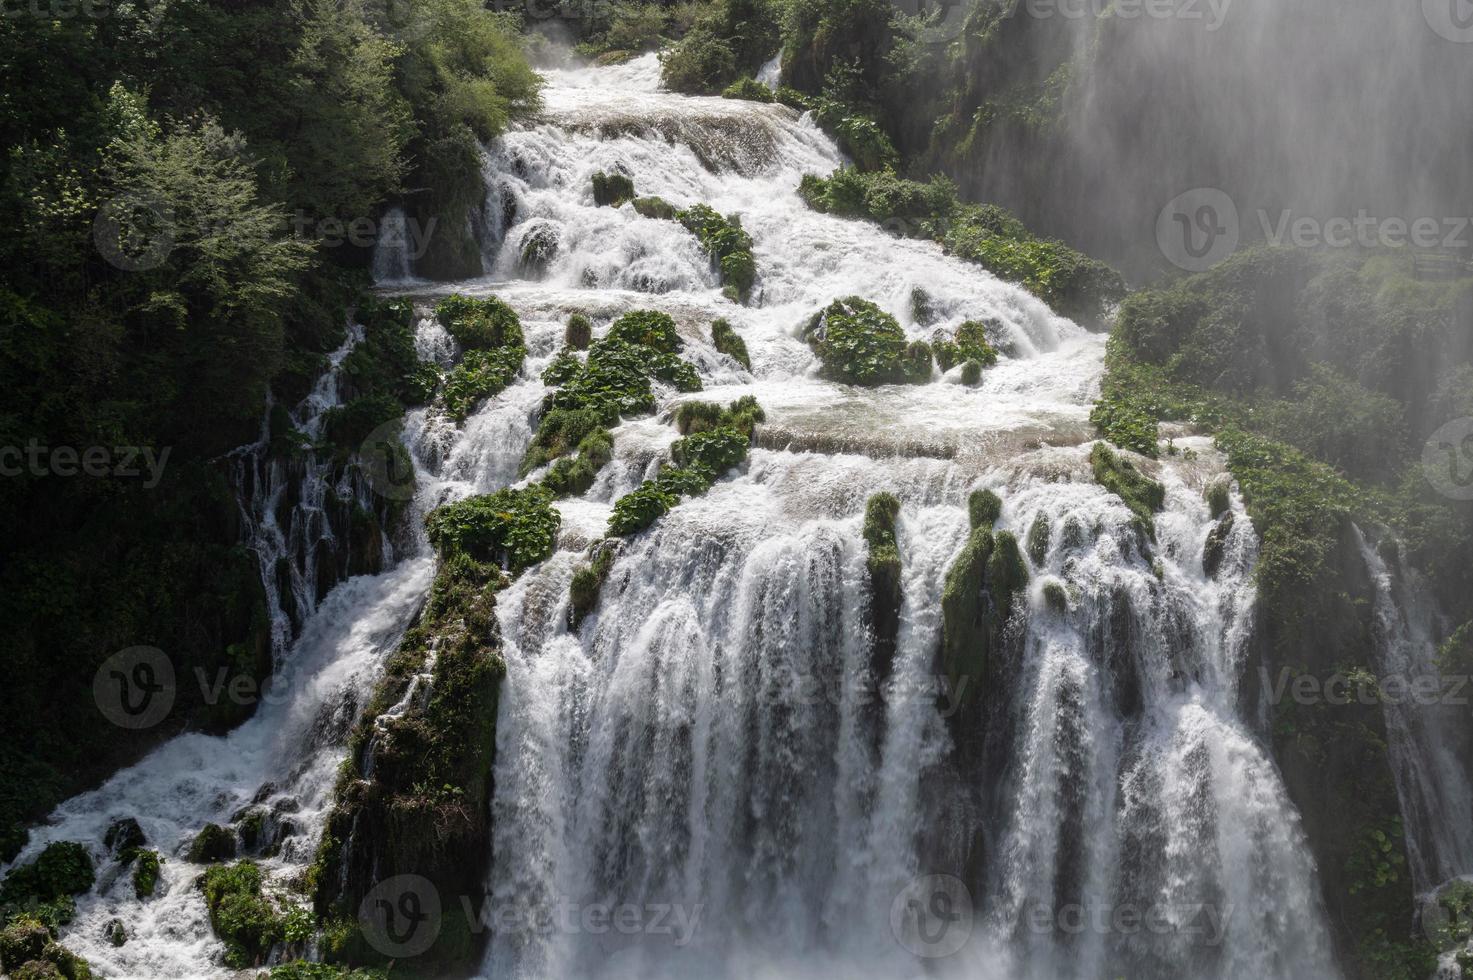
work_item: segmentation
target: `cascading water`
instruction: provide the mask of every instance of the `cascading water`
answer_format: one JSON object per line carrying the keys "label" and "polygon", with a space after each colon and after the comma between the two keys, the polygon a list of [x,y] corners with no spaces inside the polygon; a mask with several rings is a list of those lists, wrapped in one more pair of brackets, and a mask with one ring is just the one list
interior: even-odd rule
{"label": "cascading water", "polygon": [[1473,790],[1465,760],[1459,754],[1460,739],[1452,734],[1466,703],[1461,684],[1450,688],[1437,663],[1438,612],[1431,594],[1397,551],[1392,566],[1357,528],[1358,541],[1375,590],[1375,638],[1380,659],[1379,674],[1387,695],[1382,701],[1394,773],[1407,833],[1409,862],[1416,891],[1426,893],[1452,878],[1473,874]]}
{"label": "cascading water", "polygon": [[[979,977],[1334,977],[1309,854],[1272,762],[1236,709],[1253,601],[1254,535],[1241,505],[1217,575],[1203,573],[1203,543],[1213,523],[1201,493],[1222,467],[1206,439],[1177,439],[1183,454],[1158,465],[1167,500],[1148,545],[1125,506],[1090,478],[1088,421],[1105,345],[1024,292],[927,244],[809,211],[795,193],[802,172],[828,173],[843,159],[822,132],[786,107],[661,94],[654,55],[614,68],[548,72],[544,118],[510,132],[488,149],[488,278],[455,284],[459,292],[497,294],[520,312],[530,353],[522,378],[457,428],[428,410],[410,412],[405,429],[419,475],[414,511],[513,482],[545,389],[537,379],[573,310],[604,324],[625,310],[655,306],[674,315],[711,401],[755,394],[768,414],[747,464],[622,546],[594,611],[574,633],[565,624],[569,580],[618,499],[651,472],[676,435],[665,417],[676,395],[662,388],[662,413],[614,429],[616,457],[585,496],[563,501],[560,550],[497,597],[506,664],[497,737],[489,944],[481,973],[492,977],[948,975]],[[165,857],[162,896],[140,904],[118,872],[107,870],[63,938],[114,978],[225,974],[183,846],[205,821],[223,822],[254,799],[289,814],[295,832],[264,865],[278,884],[302,869],[316,841],[347,724],[430,583],[431,563],[414,539],[389,571],[347,579],[316,602],[317,587],[289,579],[304,605],[299,637],[282,641],[287,693],[225,739],[186,734],[58,810],[21,859],[51,839],[85,840],[105,868],[100,840],[111,819],[133,815]],[[1006,502],[997,526],[1023,537],[1041,513],[1055,530],[1010,628],[1014,651],[988,696],[1009,708],[985,734],[981,771],[962,771],[948,715],[959,692],[938,678],[942,583],[968,536],[967,493],[993,487]],[[894,313],[912,338],[986,319],[1004,355],[975,389],[948,375],[925,385],[859,390],[821,380],[798,328],[817,308],[856,293]],[[592,203],[590,176],[599,170],[631,176],[639,193],[737,214],[753,240],[759,278],[750,307],[727,302],[706,254],[679,225]],[[880,490],[898,496],[903,599],[890,675],[873,678],[862,507]],[[266,565],[287,554],[317,489],[293,499],[290,521],[264,502],[251,523]],[[969,886],[943,909],[965,943],[943,949],[915,920],[937,911],[935,895],[915,891],[933,873]],[[751,372],[710,347],[708,323],[726,317],[750,348]],[[454,345],[428,321],[417,334],[421,355],[447,364]],[[131,939],[114,949],[102,937],[109,919],[124,919]],[[296,410],[304,427],[331,400]],[[1063,588],[1064,610],[1044,594],[1048,582]]]}

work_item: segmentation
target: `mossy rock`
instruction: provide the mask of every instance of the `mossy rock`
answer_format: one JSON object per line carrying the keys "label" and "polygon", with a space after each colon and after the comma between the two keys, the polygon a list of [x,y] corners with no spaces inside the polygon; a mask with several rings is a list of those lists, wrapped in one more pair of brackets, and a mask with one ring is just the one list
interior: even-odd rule
{"label": "mossy rock", "polygon": [[576,631],[583,621],[597,606],[603,585],[616,557],[617,543],[607,540],[595,546],[591,563],[576,570],[570,585],[570,602],[568,614],[569,629]]}
{"label": "mossy rock", "polygon": [[729,99],[744,100],[770,104],[775,100],[774,92],[762,83],[751,77],[743,77],[725,88],[721,94],[723,98]]}
{"label": "mossy rock", "polygon": [[1226,545],[1234,527],[1234,515],[1228,511],[1208,533],[1203,549],[1203,570],[1208,577],[1216,578],[1224,557]]}
{"label": "mossy rock", "polygon": [[586,350],[592,341],[592,324],[588,317],[580,313],[575,313],[570,316],[565,329],[564,342],[570,348],[577,350]]}
{"label": "mossy rock", "polygon": [[975,386],[981,381],[983,365],[975,360],[968,359],[963,363],[960,376],[960,380],[962,384],[970,387]]}
{"label": "mossy rock", "polygon": [[932,376],[933,353],[930,345],[923,341],[914,341],[909,344],[906,350],[904,372],[907,381],[913,384],[923,384],[929,382]]}
{"label": "mossy rock", "polygon": [[1044,513],[1040,511],[1030,526],[1027,538],[1027,548],[1030,559],[1036,567],[1041,567],[1045,564],[1048,554],[1051,536],[1051,526],[1049,517]]}
{"label": "mossy rock", "polygon": [[677,220],[678,209],[661,198],[656,196],[636,198],[632,201],[632,205],[638,214],[648,218],[660,220]]}
{"label": "mossy rock", "polygon": [[970,527],[974,529],[982,528],[991,529],[1000,517],[1002,506],[1001,498],[990,489],[980,489],[971,493],[968,498],[968,513]]}
{"label": "mossy rock", "polygon": [[900,502],[893,494],[883,492],[871,496],[866,504],[862,535],[867,545],[867,566],[871,595],[871,626],[874,633],[870,668],[878,681],[891,675],[898,636],[900,607],[903,600],[901,560],[894,527],[900,510]]}
{"label": "mossy rock", "polygon": [[1164,508],[1165,494],[1163,485],[1146,477],[1128,460],[1116,454],[1104,442],[1099,442],[1091,449],[1090,460],[1096,482],[1119,498],[1136,515],[1146,536],[1154,542],[1154,514]]}
{"label": "mossy rock", "polygon": [[717,319],[711,324],[712,344],[718,352],[731,357],[746,370],[750,372],[752,368],[749,354],[744,341],[735,331],[726,319]]}
{"label": "mossy rock", "polygon": [[197,834],[186,853],[186,859],[192,863],[214,863],[227,861],[235,857],[237,850],[236,836],[229,830],[217,824],[209,823]]}
{"label": "mossy rock", "polygon": [[1042,591],[1043,598],[1046,606],[1055,613],[1062,614],[1068,612],[1068,596],[1067,591],[1063,584],[1055,580],[1050,580],[1044,584]]}
{"label": "mossy rock", "polygon": [[519,317],[511,307],[496,297],[475,298],[454,294],[438,303],[434,310],[436,318],[457,343],[465,350],[491,350],[508,346],[523,347],[525,343]]}
{"label": "mossy rock", "polygon": [[609,174],[599,171],[592,175],[592,189],[596,206],[618,206],[635,198],[634,184],[628,176],[619,173]]}
{"label": "mossy rock", "polygon": [[1230,492],[1230,479],[1222,478],[1211,483],[1206,489],[1205,494],[1211,516],[1215,521],[1230,510],[1231,505]]}
{"label": "mossy rock", "polygon": [[550,222],[542,222],[529,228],[522,239],[520,259],[522,269],[534,277],[544,274],[560,251],[561,237],[558,228]]}
{"label": "mossy rock", "polygon": [[114,821],[104,835],[104,845],[114,856],[118,857],[142,847],[147,843],[143,830],[135,818],[129,817]]}
{"label": "mossy rock", "polygon": [[132,879],[136,897],[141,900],[151,897],[155,893],[161,870],[162,859],[156,850],[139,849],[134,853]]}

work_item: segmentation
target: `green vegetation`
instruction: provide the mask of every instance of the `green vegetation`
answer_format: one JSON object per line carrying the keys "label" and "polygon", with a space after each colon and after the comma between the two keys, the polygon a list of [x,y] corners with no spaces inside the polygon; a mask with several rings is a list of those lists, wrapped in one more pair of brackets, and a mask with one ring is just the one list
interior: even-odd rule
{"label": "green vegetation", "polygon": [[444,398],[447,411],[458,422],[463,422],[483,400],[498,393],[514,380],[520,371],[527,352],[518,315],[502,301],[493,297],[477,299],[455,294],[440,302],[435,309],[435,316],[462,348],[463,357],[444,380]]}
{"label": "green vegetation", "polygon": [[[1473,283],[1414,281],[1409,258],[1258,248],[1239,252],[1207,272],[1135,294],[1123,301],[1107,351],[1107,375],[1092,419],[1106,439],[1149,456],[1173,450],[1157,444],[1157,423],[1179,421],[1215,433],[1260,539],[1257,579],[1266,656],[1272,670],[1325,677],[1375,671],[1376,657],[1370,598],[1351,524],[1392,527],[1457,624],[1473,620],[1473,578],[1461,557],[1473,543],[1473,506],[1437,497],[1421,472],[1420,453],[1426,435],[1448,419],[1468,414],[1470,372],[1464,326]],[[1430,948],[1407,930],[1412,901],[1399,803],[1387,756],[1384,722],[1376,705],[1300,705],[1287,698],[1274,709],[1274,750],[1311,840],[1342,945],[1370,978],[1413,977],[1428,973]],[[1216,523],[1204,547],[1204,572],[1215,574],[1233,523],[1228,482],[1220,479],[1205,491]]]}
{"label": "green vegetation", "polygon": [[555,546],[561,518],[550,506],[551,494],[538,486],[521,489],[506,488],[490,494],[475,496],[437,508],[426,517],[426,525],[431,543],[443,554],[463,555],[479,562],[488,562],[507,568],[514,574],[549,557]]}
{"label": "green vegetation", "polygon": [[721,93],[723,98],[741,100],[754,101],[764,103],[772,103],[775,99],[773,92],[770,88],[751,77],[743,77],[725,88]]}
{"label": "green vegetation", "polygon": [[[131,860],[136,861],[132,875],[136,898],[142,899],[150,897],[155,893],[161,869],[161,859],[157,851],[146,849],[139,849],[133,853]],[[130,860],[126,859],[122,863],[129,864]]]}
{"label": "green vegetation", "polygon": [[621,174],[607,174],[599,170],[591,178],[593,194],[596,205],[616,207],[635,198],[635,189],[632,181],[628,176]]}
{"label": "green vegetation", "polygon": [[671,445],[672,466],[663,467],[655,479],[645,481],[635,490],[616,501],[608,525],[610,537],[627,537],[647,528],[676,505],[682,496],[702,495],[723,473],[742,462],[747,456],[754,426],[766,417],[753,396],[745,396],[724,409],[710,403],[697,402],[684,404],[676,410],[675,421],[682,432],[689,433]]}
{"label": "green vegetation", "polygon": [[1140,527],[1154,541],[1154,514],[1164,507],[1165,498],[1163,485],[1145,476],[1128,460],[1112,452],[1104,442],[1095,444],[1089,455],[1095,481],[1120,498],[1135,515]]}
{"label": "green vegetation", "polygon": [[74,980],[90,980],[92,974],[87,963],[56,942],[56,929],[72,921],[75,914],[74,895],[90,891],[96,876],[90,858],[83,845],[73,842],[54,842],[46,847],[34,861],[12,868],[0,885],[0,967],[13,977],[32,976],[59,976]]}
{"label": "green vegetation", "polygon": [[804,338],[822,360],[824,375],[834,380],[865,386],[916,381],[916,373],[908,361],[909,347],[904,332],[894,318],[869,301],[852,296],[837,300],[813,316],[804,328]]}
{"label": "green vegetation", "polygon": [[744,341],[735,331],[726,319],[718,319],[713,322],[711,327],[712,343],[717,351],[732,358],[746,370],[750,372],[752,368],[749,354]]}
{"label": "green vegetation", "polygon": [[1040,512],[1031,524],[1026,538],[1027,552],[1032,562],[1036,567],[1040,567],[1045,563],[1049,549],[1051,532],[1051,523],[1046,513]]}
{"label": "green vegetation", "polygon": [[974,529],[982,528],[991,529],[1001,515],[1002,503],[1001,498],[990,489],[980,489],[970,493],[968,497],[968,513],[970,527]]}
{"label": "green vegetation", "polygon": [[[810,207],[823,212],[877,221],[904,236],[939,241],[949,253],[974,262],[1001,278],[1019,283],[1059,312],[1087,324],[1101,324],[1108,311],[1125,296],[1125,284],[1116,271],[1059,242],[1033,237],[1017,218],[997,206],[966,204],[958,198],[954,183],[941,176],[926,182],[907,180],[888,169],[867,173],[856,167],[835,171],[828,179],[806,173],[798,190]],[[977,358],[984,366],[990,362],[985,356]]]}
{"label": "green vegetation", "polygon": [[[425,521],[440,564],[420,621],[406,633],[353,732],[316,860],[305,876],[324,935],[326,959],[351,966],[389,966],[350,924],[363,898],[376,882],[406,872],[424,876],[445,895],[478,895],[490,845],[490,800],[500,682],[504,675],[495,616],[496,595],[516,574],[553,553],[560,522],[548,487],[535,486],[474,497],[435,509]],[[415,975],[443,975],[469,969],[482,941],[459,904],[447,905],[436,944],[409,964]],[[386,714],[428,668],[430,695],[391,717]]]}
{"label": "green vegetation", "polygon": [[674,91],[696,94],[716,94],[745,75],[750,75],[777,51],[780,41],[776,14],[778,5],[770,0],[716,0],[698,11],[691,25],[678,42],[662,54],[662,79],[666,87]]}
{"label": "green vegetation", "polygon": [[576,570],[570,585],[570,603],[568,617],[569,629],[576,631],[586,617],[597,605],[602,588],[615,558],[615,548],[606,541],[595,546],[592,561]]}
{"label": "green vegetation", "polygon": [[[224,711],[205,703],[195,685],[181,685],[172,712],[156,727],[135,732],[100,723],[88,679],[113,652],[143,643],[165,651],[180,677],[237,670],[244,659],[269,670],[271,637],[255,558],[238,546],[238,513],[220,457],[257,437],[270,391],[279,405],[295,405],[343,338],[349,313],[366,283],[367,250],[339,247],[345,226],[375,220],[408,188],[427,188],[401,201],[419,228],[434,228],[415,270],[423,276],[480,271],[480,248],[464,230],[484,194],[478,145],[537,104],[538,79],[525,61],[514,21],[473,0],[404,0],[389,24],[382,5],[267,0],[252,4],[115,5],[101,15],[0,17],[0,86],[8,96],[0,110],[0,209],[8,233],[0,247],[0,443],[13,446],[142,447],[169,456],[157,479],[23,474],[2,481],[0,508],[10,532],[0,584],[8,630],[2,653],[15,678],[0,735],[0,856],[11,858],[25,842],[25,824],[187,725],[215,732],[250,715],[249,706]],[[387,330],[357,302],[368,336],[345,367],[356,397],[381,392],[409,404],[429,397],[395,327]],[[293,437],[278,426],[273,446],[287,450]]]}
{"label": "green vegetation", "polygon": [[564,341],[569,348],[576,350],[586,350],[592,340],[592,325],[588,317],[580,313],[574,313],[569,319],[565,330]]}
{"label": "green vegetation", "polygon": [[863,538],[867,547],[866,561],[871,593],[870,617],[873,640],[871,664],[879,680],[888,677],[892,668],[898,633],[900,608],[903,599],[901,561],[895,533],[895,523],[901,507],[899,500],[891,494],[882,492],[871,496],[866,503],[863,528]]}
{"label": "green vegetation", "polygon": [[245,860],[233,864],[212,867],[200,878],[199,887],[203,892],[212,928],[226,945],[225,964],[240,970],[261,963],[272,946],[283,938],[283,917],[275,903],[262,893],[263,873],[253,861]]}
{"label": "green vegetation", "polygon": [[755,262],[752,255],[752,239],[741,227],[739,220],[734,216],[723,217],[707,205],[697,204],[676,213],[675,219],[695,235],[707,250],[725,286],[728,297],[737,302],[746,302],[755,281]]}

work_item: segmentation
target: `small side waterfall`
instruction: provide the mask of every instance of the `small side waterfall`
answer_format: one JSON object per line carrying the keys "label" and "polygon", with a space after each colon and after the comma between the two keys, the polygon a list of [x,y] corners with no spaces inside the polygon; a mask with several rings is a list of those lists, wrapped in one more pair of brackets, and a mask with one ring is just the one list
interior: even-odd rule
{"label": "small side waterfall", "polygon": [[386,211],[380,220],[379,231],[371,259],[371,273],[376,284],[381,285],[407,284],[413,281],[412,254],[415,243],[412,236],[409,220],[401,207],[395,206]]}
{"label": "small side waterfall", "polygon": [[1442,633],[1434,600],[1415,572],[1403,563],[1398,550],[1393,567],[1357,528],[1361,551],[1375,586],[1375,636],[1380,659],[1378,677],[1386,694],[1382,701],[1396,783],[1406,829],[1414,888],[1422,894],[1455,877],[1473,874],[1473,787],[1470,783],[1468,763],[1461,753],[1462,737],[1453,734],[1458,712],[1467,712],[1467,690],[1450,688],[1437,663],[1437,638]]}

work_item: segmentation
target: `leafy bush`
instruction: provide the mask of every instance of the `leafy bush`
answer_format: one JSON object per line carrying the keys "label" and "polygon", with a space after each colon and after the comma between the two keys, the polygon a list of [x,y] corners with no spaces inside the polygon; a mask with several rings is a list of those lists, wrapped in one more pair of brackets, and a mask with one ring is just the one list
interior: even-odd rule
{"label": "leafy bush", "polygon": [[732,429],[723,427],[697,433],[678,440],[671,446],[671,457],[679,468],[702,468],[717,476],[741,462],[747,456],[748,438]]}
{"label": "leafy bush", "polygon": [[717,0],[700,12],[684,36],[662,54],[662,81],[671,90],[695,94],[715,94],[744,74],[752,73],[777,50],[780,42],[779,27],[772,4],[765,0]]}
{"label": "leafy bush", "polygon": [[253,861],[244,860],[231,865],[221,865],[210,868],[200,879],[200,887],[204,894],[212,928],[226,944],[225,964],[237,970],[258,964],[274,944],[282,938],[283,920],[274,903],[262,894],[263,873]]}
{"label": "leafy bush", "polygon": [[852,296],[838,300],[812,317],[804,331],[805,338],[822,360],[824,374],[832,379],[865,386],[906,381],[905,360],[908,346],[905,334],[895,319],[871,302]]}
{"label": "leafy bush", "polygon": [[755,280],[755,263],[751,251],[753,242],[735,217],[723,217],[707,205],[697,204],[676,214],[676,219],[697,237],[708,252],[721,275],[722,281],[733,290],[738,301],[745,301]]}
{"label": "leafy bush", "polygon": [[156,888],[161,869],[161,859],[157,851],[146,849],[136,851],[135,864],[132,877],[136,898],[142,899],[152,896]]}
{"label": "leafy bush", "polygon": [[635,490],[616,501],[608,523],[608,531],[610,535],[622,537],[631,535],[647,528],[677,504],[678,497],[659,488],[655,482],[646,480]]}
{"label": "leafy bush", "polygon": [[435,316],[461,347],[466,350],[490,350],[509,347],[520,348],[525,346],[519,318],[512,308],[496,297],[477,299],[455,294],[439,302],[435,308]]}
{"label": "leafy bush", "polygon": [[334,407],[324,413],[322,422],[324,437],[335,446],[347,451],[355,451],[374,430],[403,416],[405,408],[394,398],[386,393],[356,399],[343,406]]}
{"label": "leafy bush", "polygon": [[572,354],[570,350],[564,349],[558,353],[544,370],[541,377],[544,384],[554,386],[564,384],[582,370],[582,361]]}
{"label": "leafy bush", "polygon": [[426,524],[430,540],[443,557],[462,554],[479,561],[495,562],[516,573],[547,558],[554,552],[561,517],[551,506],[552,493],[538,486],[521,489],[506,488],[490,494],[476,496],[437,508],[426,517]]}
{"label": "leafy bush", "polygon": [[525,357],[525,349],[518,346],[490,350],[476,349],[468,351],[446,378],[443,389],[447,412],[458,422],[463,422],[482,401],[499,393],[518,376]]}
{"label": "leafy bush", "polygon": [[721,93],[722,97],[728,99],[754,101],[764,103],[772,103],[774,99],[773,91],[765,85],[751,77],[743,77],[725,88]]}
{"label": "leafy bush", "polygon": [[664,353],[676,353],[684,346],[678,336],[674,320],[667,314],[652,310],[638,310],[622,315],[612,324],[605,340],[633,345],[642,345]]}

